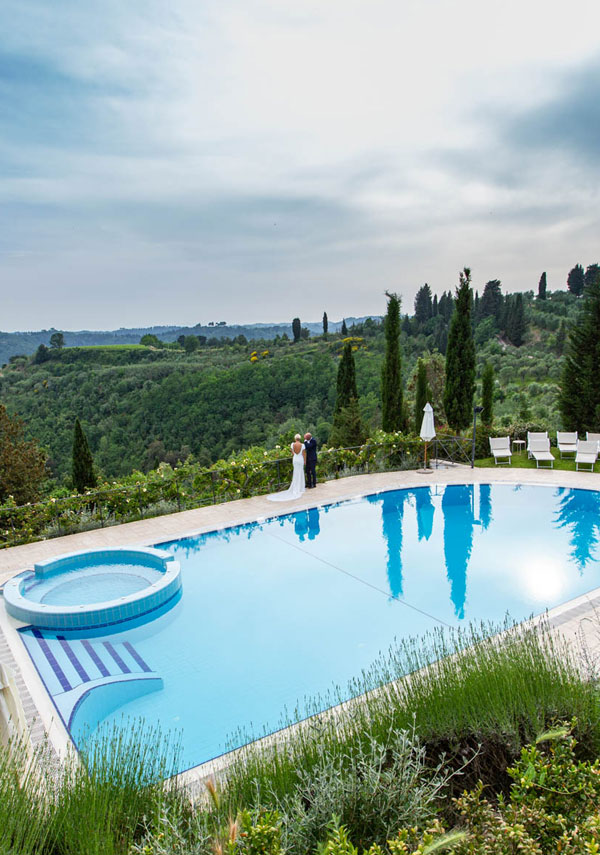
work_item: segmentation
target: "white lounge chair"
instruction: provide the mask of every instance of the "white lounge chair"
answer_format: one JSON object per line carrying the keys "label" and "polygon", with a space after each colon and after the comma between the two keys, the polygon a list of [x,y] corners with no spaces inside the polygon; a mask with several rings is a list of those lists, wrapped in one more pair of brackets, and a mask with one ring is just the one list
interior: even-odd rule
{"label": "white lounge chair", "polygon": [[594,441],[598,443],[598,448],[600,453],[600,433],[586,432],[586,441]]}
{"label": "white lounge chair", "polygon": [[495,461],[495,465],[504,465],[499,461],[505,458],[505,465],[511,465],[511,458],[510,437],[505,437],[489,438],[490,449]]}
{"label": "white lounge chair", "polygon": [[562,459],[563,454],[576,454],[577,450],[578,438],[577,432],[561,432],[557,431],[557,445]]}
{"label": "white lounge chair", "polygon": [[578,441],[575,460],[576,464],[576,471],[579,471],[579,466],[581,465],[590,467],[589,471],[594,472],[594,465],[598,456],[598,443],[594,440]]}
{"label": "white lounge chair", "polygon": [[553,468],[554,458],[550,450],[550,442],[548,436],[544,439],[530,439],[530,457],[532,457],[536,460],[537,468],[540,468],[540,463],[548,463],[548,466],[544,466],[541,468]]}
{"label": "white lounge chair", "polygon": [[527,432],[527,449],[528,457],[530,458],[533,456],[531,452],[531,441],[544,441],[548,440],[548,435],[547,431],[544,432]]}

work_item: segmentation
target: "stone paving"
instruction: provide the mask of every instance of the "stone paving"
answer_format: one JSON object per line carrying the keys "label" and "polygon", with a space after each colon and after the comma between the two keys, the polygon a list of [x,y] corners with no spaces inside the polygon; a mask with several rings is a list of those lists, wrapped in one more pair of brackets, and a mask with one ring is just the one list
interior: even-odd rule
{"label": "stone paving", "polygon": [[[21,570],[32,568],[34,563],[67,552],[113,546],[150,545],[196,533],[200,533],[374,493],[392,489],[438,484],[503,482],[590,489],[600,489],[600,474],[585,472],[499,468],[474,468],[458,465],[424,474],[416,470],[352,476],[319,484],[297,500],[275,505],[262,496],[235,501],[14,547],[0,551],[0,586]],[[548,616],[551,626],[595,661],[600,655],[600,588],[550,611]],[[32,737],[39,739],[43,730],[40,725],[40,719],[23,675],[3,634],[0,625],[0,660],[10,665],[16,673],[28,722],[35,725]],[[41,720],[47,720],[49,708],[47,707]]]}

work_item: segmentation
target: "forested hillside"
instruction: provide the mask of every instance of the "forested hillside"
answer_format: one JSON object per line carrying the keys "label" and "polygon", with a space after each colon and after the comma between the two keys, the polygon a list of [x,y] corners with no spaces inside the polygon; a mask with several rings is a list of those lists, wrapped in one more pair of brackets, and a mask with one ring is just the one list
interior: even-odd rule
{"label": "forested hillside", "polygon": [[[291,322],[287,323],[234,325],[221,321],[191,326],[175,325],[132,328],[123,328],[111,331],[97,331],[89,330],[69,331],[52,329],[27,332],[0,332],[0,365],[7,363],[13,355],[32,355],[41,343],[48,346],[53,335],[58,332],[62,334],[65,346],[77,347],[137,344],[144,335],[154,335],[166,342],[175,342],[180,335],[203,336],[207,339],[233,339],[243,335],[246,339],[271,339],[285,334],[291,337]],[[322,332],[322,322],[302,322],[312,335]],[[342,321],[333,322],[329,321],[330,332],[337,332],[341,326]],[[351,324],[362,319],[348,318],[346,323]]]}
{"label": "forested hillside", "polygon": [[[10,412],[23,418],[28,436],[36,438],[49,453],[50,472],[59,481],[69,480],[74,419],[81,419],[97,466],[106,477],[118,477],[137,469],[148,470],[164,460],[173,463],[190,455],[206,464],[248,445],[273,446],[285,432],[309,429],[326,443],[331,426],[337,367],[343,343],[341,334],[331,333],[293,342],[285,339],[208,343],[199,338],[191,349],[182,342],[168,347],[126,346],[51,349],[31,357],[13,357],[0,374],[0,398]],[[557,399],[563,345],[568,325],[577,312],[577,296],[567,292],[548,293],[543,301],[532,294],[502,296],[499,283],[488,283],[484,294],[474,300],[474,336],[477,349],[478,383],[485,362],[492,364],[496,373],[494,396],[495,422],[500,426],[517,421],[540,421],[552,430],[560,426]],[[403,317],[401,339],[407,427],[412,428],[416,360],[421,356],[427,364],[430,391],[438,422],[443,420],[444,355],[453,303],[450,293],[432,299],[426,285],[417,296],[414,315]],[[384,341],[381,322],[369,320],[351,326],[361,411],[370,430],[380,426],[380,383]]]}

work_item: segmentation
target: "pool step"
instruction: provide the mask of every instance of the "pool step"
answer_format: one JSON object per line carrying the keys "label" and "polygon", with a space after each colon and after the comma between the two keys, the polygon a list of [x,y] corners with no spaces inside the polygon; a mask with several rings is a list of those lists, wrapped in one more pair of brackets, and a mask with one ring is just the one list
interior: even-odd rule
{"label": "pool step", "polygon": [[112,677],[121,677],[124,675],[149,674],[153,671],[130,642],[116,642],[82,639],[68,639],[64,634],[51,632],[34,628],[30,630],[28,649],[51,694],[55,696],[63,692],[68,692],[81,685]]}

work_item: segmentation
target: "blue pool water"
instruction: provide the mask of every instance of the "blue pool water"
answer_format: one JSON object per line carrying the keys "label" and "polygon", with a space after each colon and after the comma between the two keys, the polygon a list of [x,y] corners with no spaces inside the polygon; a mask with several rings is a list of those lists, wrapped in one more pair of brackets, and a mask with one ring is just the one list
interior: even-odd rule
{"label": "blue pool water", "polygon": [[[277,728],[285,711],[358,675],[398,638],[419,635],[442,625],[456,626],[469,621],[523,619],[600,586],[597,546],[600,530],[600,493],[593,491],[505,485],[437,486],[390,492],[161,545],[181,563],[183,591],[179,602],[164,614],[139,626],[123,623],[122,631],[104,635],[23,631],[24,640],[54,700],[78,742],[86,728],[104,717],[117,723],[126,714],[182,732],[182,769],[205,761],[240,743],[239,728],[259,734]],[[107,684],[79,697],[82,670],[90,683]],[[47,649],[61,672],[49,664]]]}
{"label": "blue pool water", "polygon": [[71,570],[63,571],[59,574],[46,576],[34,580],[26,589],[28,599],[49,605],[69,605],[88,604],[117,599],[139,591],[161,578],[161,572],[154,568],[132,563],[114,563],[106,564],[98,563],[93,565]]}

